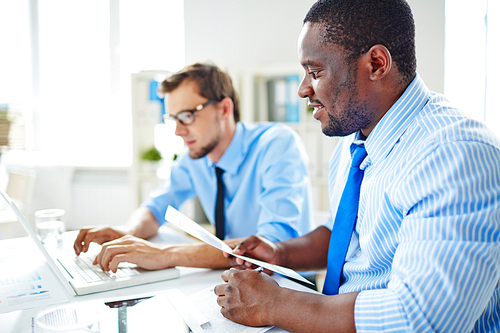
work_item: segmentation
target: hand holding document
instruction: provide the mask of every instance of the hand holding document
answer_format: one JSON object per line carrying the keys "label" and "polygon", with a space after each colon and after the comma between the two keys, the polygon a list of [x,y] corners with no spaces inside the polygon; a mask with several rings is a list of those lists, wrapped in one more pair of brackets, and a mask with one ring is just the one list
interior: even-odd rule
{"label": "hand holding document", "polygon": [[171,206],[169,206],[165,215],[165,220],[169,222],[196,238],[210,245],[234,256],[242,259],[251,263],[275,272],[310,284],[312,283],[291,269],[265,262],[255,259],[240,255],[234,254],[232,250],[228,245],[201,226]]}

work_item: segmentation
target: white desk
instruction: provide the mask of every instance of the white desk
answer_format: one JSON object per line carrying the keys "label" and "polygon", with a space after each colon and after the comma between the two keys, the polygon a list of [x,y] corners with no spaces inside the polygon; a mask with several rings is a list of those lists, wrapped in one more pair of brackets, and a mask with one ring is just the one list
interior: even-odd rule
{"label": "white desk", "polygon": [[[105,302],[130,299],[151,296],[161,293],[174,288],[179,289],[184,295],[188,296],[222,282],[221,276],[222,270],[215,270],[179,267],[180,271],[180,277],[176,279],[110,291],[81,296],[68,295],[69,303],[78,302]],[[1,332],[35,332],[31,328],[31,324],[36,316],[44,308],[35,308],[0,314]],[[198,242],[198,241],[169,227],[162,227],[157,235],[150,240],[159,243],[175,243]],[[12,248],[24,249],[27,248],[33,251],[39,251],[28,237],[0,241],[0,251],[12,250]],[[310,290],[292,281],[277,275],[273,275],[280,285],[293,289],[308,291]],[[65,248],[74,241],[75,232],[65,233]],[[282,329],[274,328],[269,332],[284,332]]]}

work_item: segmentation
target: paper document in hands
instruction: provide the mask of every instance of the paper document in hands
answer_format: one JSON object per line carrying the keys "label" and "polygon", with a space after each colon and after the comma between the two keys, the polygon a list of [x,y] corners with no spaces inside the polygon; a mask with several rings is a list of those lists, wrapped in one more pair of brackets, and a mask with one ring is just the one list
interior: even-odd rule
{"label": "paper document in hands", "polygon": [[171,206],[168,206],[165,216],[165,220],[186,232],[192,236],[227,253],[256,265],[286,276],[311,284],[312,283],[293,270],[288,268],[272,264],[248,257],[234,254],[232,250],[228,245],[201,226]]}

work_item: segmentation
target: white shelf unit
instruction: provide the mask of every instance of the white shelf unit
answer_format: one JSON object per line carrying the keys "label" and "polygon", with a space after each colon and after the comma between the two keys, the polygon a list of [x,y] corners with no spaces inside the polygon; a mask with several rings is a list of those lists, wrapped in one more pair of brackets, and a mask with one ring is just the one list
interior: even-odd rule
{"label": "white shelf unit", "polygon": [[[328,165],[331,154],[339,139],[325,136],[322,132],[320,123],[314,119],[307,106],[307,99],[301,99],[297,96],[299,107],[299,122],[284,122],[296,131],[303,139],[310,160],[309,167],[313,191],[313,203],[315,211],[329,211],[328,185]],[[262,121],[269,121],[270,110],[268,82],[277,78],[285,78],[296,74],[299,78],[298,85],[303,76],[301,69],[294,66],[279,66],[271,68],[262,68],[242,75],[240,90],[247,94],[252,93],[253,98],[249,99],[242,99],[247,111],[253,112],[253,117],[246,116],[245,119],[252,119],[257,122]],[[298,91],[294,91],[295,95]]]}
{"label": "white shelf unit", "polygon": [[154,132],[155,126],[161,123],[162,109],[162,105],[160,101],[150,99],[150,82],[154,80],[161,83],[171,73],[167,71],[145,71],[137,73],[132,73],[131,78],[132,102],[131,101],[132,115],[133,141],[133,161],[130,173],[130,178],[132,189],[133,203],[136,207],[146,199],[149,192],[161,184],[161,179],[157,177],[155,165],[142,160],[141,156],[144,151],[154,146]]}

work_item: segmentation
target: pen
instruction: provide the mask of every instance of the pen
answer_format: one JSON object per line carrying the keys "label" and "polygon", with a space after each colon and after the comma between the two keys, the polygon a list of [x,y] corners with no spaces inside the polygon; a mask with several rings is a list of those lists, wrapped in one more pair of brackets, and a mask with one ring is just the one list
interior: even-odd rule
{"label": "pen", "polygon": [[264,268],[263,267],[259,267],[254,270],[258,272],[263,272]]}

